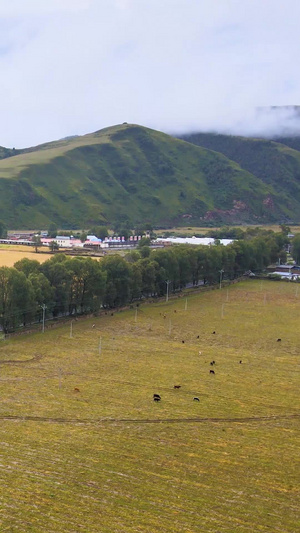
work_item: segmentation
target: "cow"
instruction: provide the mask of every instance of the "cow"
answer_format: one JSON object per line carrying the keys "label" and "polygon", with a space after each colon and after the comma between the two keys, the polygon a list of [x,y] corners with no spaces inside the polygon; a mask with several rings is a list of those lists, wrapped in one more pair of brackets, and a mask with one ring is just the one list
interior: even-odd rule
{"label": "cow", "polygon": [[159,397],[155,397],[152,399],[156,402],[162,401],[161,400],[161,398]]}
{"label": "cow", "polygon": [[278,337],[277,342],[281,342],[281,338],[279,338]]}
{"label": "cow", "polygon": [[200,401],[198,397],[194,397],[193,400],[194,401],[198,401],[199,402]]}
{"label": "cow", "polygon": [[153,398],[155,401],[155,399],[159,401],[160,399],[161,401],[161,396],[158,394],[153,394]]}
{"label": "cow", "polygon": [[215,330],[214,332],[213,330],[212,334],[216,334]]}
{"label": "cow", "polygon": [[93,323],[92,328],[95,328],[95,324],[94,325]]}
{"label": "cow", "polygon": [[174,385],[174,389],[180,389],[181,387],[181,385]]}
{"label": "cow", "polygon": [[215,371],[214,370],[210,370],[210,374],[215,374]]}
{"label": "cow", "polygon": [[74,388],[74,392],[80,392],[80,389],[76,387]]}
{"label": "cow", "polygon": [[201,336],[197,335],[197,339],[201,338],[199,337]]}
{"label": "cow", "polygon": [[241,361],[240,359],[239,364],[242,364],[242,360]]}

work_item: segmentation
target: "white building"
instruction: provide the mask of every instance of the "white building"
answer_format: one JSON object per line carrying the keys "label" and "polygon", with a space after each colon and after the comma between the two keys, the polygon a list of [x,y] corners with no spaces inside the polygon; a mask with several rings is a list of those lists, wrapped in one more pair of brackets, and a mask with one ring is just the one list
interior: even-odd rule
{"label": "white building", "polygon": [[[192,237],[183,238],[179,237],[157,238],[155,242],[159,243],[176,244],[180,244],[201,245],[214,245],[215,243],[215,239],[213,238],[208,237],[198,238],[194,236]],[[221,239],[219,240],[220,244],[221,244],[225,246],[234,242],[232,239]]]}

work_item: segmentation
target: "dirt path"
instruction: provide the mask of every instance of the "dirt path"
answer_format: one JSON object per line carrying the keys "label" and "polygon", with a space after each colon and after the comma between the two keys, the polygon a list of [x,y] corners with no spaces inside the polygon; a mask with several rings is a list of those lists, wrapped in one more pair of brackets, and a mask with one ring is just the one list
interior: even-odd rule
{"label": "dirt path", "polygon": [[290,415],[276,415],[256,417],[221,418],[212,417],[200,418],[181,418],[173,419],[169,418],[159,419],[116,419],[112,418],[102,419],[82,419],[66,418],[56,417],[58,418],[35,416],[29,416],[0,415],[0,420],[22,422],[26,421],[59,423],[72,424],[87,424],[91,425],[100,424],[126,424],[130,423],[139,424],[181,423],[203,423],[207,422],[214,423],[239,423],[260,422],[282,420],[300,419],[300,413],[296,414]]}

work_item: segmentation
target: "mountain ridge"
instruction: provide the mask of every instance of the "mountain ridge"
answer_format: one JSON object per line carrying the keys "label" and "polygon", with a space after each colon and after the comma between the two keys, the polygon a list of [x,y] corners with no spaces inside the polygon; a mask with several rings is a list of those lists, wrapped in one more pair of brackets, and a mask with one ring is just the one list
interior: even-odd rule
{"label": "mountain ridge", "polygon": [[[55,221],[60,227],[87,227],[92,224],[128,221],[132,225],[146,221],[155,225],[165,225],[182,222],[186,217],[198,226],[211,221],[231,223],[248,222],[269,222],[296,219],[299,208],[298,190],[284,192],[275,179],[265,180],[245,168],[222,152],[195,145],[185,139],[177,139],[164,133],[137,125],[125,123],[102,129],[90,134],[63,139],[25,149],[6,152],[7,156],[0,160],[0,217],[11,227],[41,227]],[[290,151],[282,156],[283,149],[275,142],[275,155],[289,158],[287,168],[300,175],[300,153],[290,148],[283,148]],[[291,177],[290,189],[294,183]]]}

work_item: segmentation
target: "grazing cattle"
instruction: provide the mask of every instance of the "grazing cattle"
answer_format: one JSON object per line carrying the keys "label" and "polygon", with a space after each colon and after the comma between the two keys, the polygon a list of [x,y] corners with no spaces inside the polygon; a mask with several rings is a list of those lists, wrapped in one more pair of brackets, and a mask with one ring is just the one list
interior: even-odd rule
{"label": "grazing cattle", "polygon": [[210,370],[210,374],[215,374],[215,371],[214,370]]}
{"label": "grazing cattle", "polygon": [[281,342],[281,338],[279,338],[278,337],[277,342]]}
{"label": "grazing cattle", "polygon": [[199,337],[201,336],[197,335],[197,339],[201,338]]}
{"label": "grazing cattle", "polygon": [[166,319],[166,314],[165,315],[164,313],[163,318]]}
{"label": "grazing cattle", "polygon": [[242,360],[241,361],[240,359],[239,364],[242,364]]}
{"label": "grazing cattle", "polygon": [[185,343],[184,339],[183,341],[182,339],[182,343]]}
{"label": "grazing cattle", "polygon": [[161,398],[159,397],[155,397],[152,399],[156,402],[162,401],[161,400]]}
{"label": "grazing cattle", "polygon": [[216,334],[215,330],[214,332],[213,330],[212,334]]}
{"label": "grazing cattle", "polygon": [[178,311],[174,310],[174,314],[175,313]]}
{"label": "grazing cattle", "polygon": [[198,397],[194,397],[193,400],[194,401],[198,401],[199,402],[200,401]]}
{"label": "grazing cattle", "polygon": [[111,313],[111,316],[114,316],[114,313]]}
{"label": "grazing cattle", "polygon": [[94,325],[93,323],[92,328],[95,328],[95,324]]}
{"label": "grazing cattle", "polygon": [[203,353],[200,351],[197,353],[200,355]]}
{"label": "grazing cattle", "polygon": [[215,360],[214,360],[210,362],[211,367],[212,366],[216,364]]}
{"label": "grazing cattle", "polygon": [[80,389],[76,387],[74,388],[74,392],[80,392]]}
{"label": "grazing cattle", "polygon": [[153,399],[157,398],[159,401],[161,398],[159,394],[158,394],[153,394]]}
{"label": "grazing cattle", "polygon": [[181,385],[174,385],[174,389],[180,389],[181,387]]}

